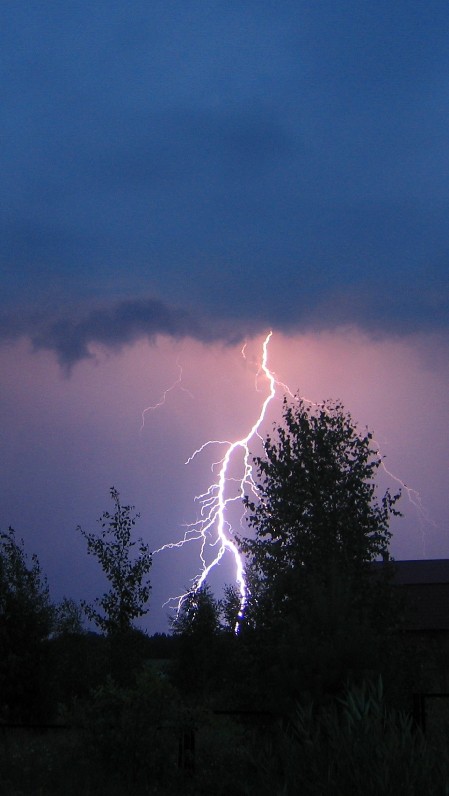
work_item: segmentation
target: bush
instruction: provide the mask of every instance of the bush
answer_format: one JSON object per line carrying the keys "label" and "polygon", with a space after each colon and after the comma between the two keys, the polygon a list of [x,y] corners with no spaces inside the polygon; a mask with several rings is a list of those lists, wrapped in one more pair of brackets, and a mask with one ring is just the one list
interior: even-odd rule
{"label": "bush", "polygon": [[154,670],[146,669],[137,677],[134,685],[127,688],[120,687],[110,679],[94,692],[78,718],[83,730],[83,751],[91,766],[98,767],[108,775],[114,774],[123,781],[147,785],[162,780],[167,783],[177,775],[178,738],[182,717],[176,693],[166,679]]}
{"label": "bush", "polygon": [[45,643],[52,629],[53,615],[46,578],[42,573],[37,556],[33,555],[29,563],[22,540],[16,540],[14,529],[10,528],[6,533],[0,531],[0,719],[17,722],[40,721],[46,718],[50,709],[48,692],[45,679],[46,671]]}
{"label": "bush", "polygon": [[449,792],[449,756],[446,745],[447,740],[444,736],[431,745],[406,713],[384,708],[381,680],[376,685],[368,684],[348,689],[343,698],[321,709],[316,709],[313,704],[299,707],[296,716],[288,730],[283,730],[268,749],[257,755],[260,784],[258,794],[281,793],[285,795],[300,793],[304,796],[358,796],[362,793],[366,796],[421,796],[430,792],[435,796],[447,796]]}

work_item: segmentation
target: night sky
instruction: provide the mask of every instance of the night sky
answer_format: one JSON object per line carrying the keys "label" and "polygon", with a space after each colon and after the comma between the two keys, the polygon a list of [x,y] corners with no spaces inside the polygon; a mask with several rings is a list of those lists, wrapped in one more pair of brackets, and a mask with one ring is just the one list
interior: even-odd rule
{"label": "night sky", "polygon": [[[206,490],[223,449],[211,446],[187,466],[186,459],[207,439],[231,441],[247,433],[267,393],[266,381],[256,378],[264,335],[273,329],[268,361],[280,380],[311,400],[340,399],[358,422],[373,429],[388,469],[420,494],[423,511],[403,497],[404,519],[394,523],[392,551],[397,558],[448,557],[448,471],[449,49],[449,5],[441,0],[320,1],[100,0],[90,4],[76,0],[14,0],[0,5],[1,111],[0,528],[12,525],[40,560],[54,599],[101,595],[105,583],[76,526],[92,531],[101,512],[111,508],[109,489],[113,484],[141,515],[136,531],[155,549],[181,536],[200,511],[195,496]],[[185,590],[199,570],[198,545],[154,556],[152,606],[146,628],[166,630],[166,599]],[[233,569],[226,556],[211,583],[214,588],[232,580]],[[266,434],[281,414],[281,386],[262,431]],[[174,384],[163,405],[141,417]],[[398,484],[384,473],[381,488]]]}

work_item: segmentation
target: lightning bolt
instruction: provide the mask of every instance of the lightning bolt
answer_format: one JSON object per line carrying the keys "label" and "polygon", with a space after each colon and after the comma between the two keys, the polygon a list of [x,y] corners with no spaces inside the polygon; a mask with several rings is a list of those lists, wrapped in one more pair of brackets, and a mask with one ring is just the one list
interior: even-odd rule
{"label": "lightning bolt", "polygon": [[[196,540],[200,546],[201,572],[194,580],[192,589],[185,593],[168,599],[164,605],[172,605],[178,613],[189,593],[197,590],[204,584],[212,569],[218,565],[225,554],[229,553],[234,563],[235,579],[240,597],[240,605],[235,629],[237,633],[247,599],[244,562],[235,540],[235,535],[229,515],[229,510],[237,501],[241,503],[248,490],[258,497],[257,486],[253,477],[252,458],[250,450],[251,443],[257,438],[264,442],[259,430],[266,417],[268,406],[276,396],[278,388],[293,400],[298,400],[288,386],[277,378],[276,374],[268,367],[268,348],[273,332],[269,331],[263,342],[261,362],[255,375],[255,387],[257,392],[261,392],[261,381],[266,385],[267,393],[262,403],[257,418],[245,436],[233,441],[212,439],[205,442],[191,454],[184,464],[189,464],[211,446],[224,447],[224,454],[219,460],[212,463],[211,470],[214,474],[218,471],[216,479],[209,485],[206,491],[196,496],[194,500],[200,504],[199,518],[195,523],[186,523],[184,535],[178,541],[166,543],[152,554],[181,547]],[[386,467],[378,444],[373,440],[381,466],[387,475],[399,484],[416,510],[422,522],[430,522],[418,492],[408,486]],[[182,386],[182,369],[178,362],[178,378],[162,395],[158,402],[143,410],[141,431],[144,426],[146,413],[157,409],[165,403],[168,393],[178,387],[193,397],[191,393]],[[242,469],[238,478],[231,474],[237,462]],[[207,554],[210,548],[217,548],[213,557],[208,563]],[[312,406],[319,406],[315,401],[302,397],[301,399]],[[246,342],[241,351],[242,357],[246,359]]]}
{"label": "lightning bolt", "polygon": [[[263,401],[257,418],[245,436],[234,441],[224,440],[208,440],[192,453],[185,463],[188,464],[210,446],[223,446],[225,450],[222,458],[212,464],[212,472],[218,471],[217,478],[204,493],[197,495],[195,499],[200,505],[200,518],[196,522],[187,525],[183,538],[178,541],[165,544],[153,553],[158,553],[168,549],[178,548],[195,540],[200,542],[200,557],[202,568],[199,576],[195,579],[194,590],[199,589],[206,580],[211,570],[219,564],[226,552],[234,559],[235,577],[240,596],[240,605],[237,622],[242,617],[247,597],[243,558],[238,549],[235,539],[235,535],[228,514],[231,504],[242,501],[247,489],[257,495],[257,489],[253,476],[250,448],[250,443],[257,437],[262,440],[259,430],[266,416],[267,408],[275,396],[277,386],[285,387],[268,367],[268,345],[273,334],[271,330],[265,337],[262,347],[262,360],[256,375],[256,386],[259,391],[259,381],[263,378],[268,387],[267,394]],[[230,474],[236,458],[244,469],[242,474],[238,479]],[[186,593],[170,599],[165,604],[176,604],[178,612],[187,594]],[[211,561],[207,564],[206,555],[206,547],[216,547],[216,552]],[[245,357],[246,344],[240,353]]]}
{"label": "lightning bolt", "polygon": [[177,362],[178,376],[171,386],[164,390],[160,398],[155,404],[147,406],[141,413],[141,421],[140,432],[143,431],[145,424],[145,417],[148,412],[152,412],[158,409],[164,405],[167,399],[167,395],[178,387],[181,390],[187,394],[193,399],[194,397],[190,391],[182,385],[182,381],[183,369],[179,362]]}
{"label": "lightning bolt", "polygon": [[398,476],[389,470],[385,464],[384,459],[376,442],[373,440],[377,447],[376,455],[379,456],[381,466],[386,475],[398,484],[405,493],[410,504],[414,507],[419,523],[422,545],[423,556],[425,557],[426,553],[426,538],[425,531],[426,525],[437,529],[437,525],[430,515],[428,510],[424,505],[420,494],[417,490],[409,486]]}

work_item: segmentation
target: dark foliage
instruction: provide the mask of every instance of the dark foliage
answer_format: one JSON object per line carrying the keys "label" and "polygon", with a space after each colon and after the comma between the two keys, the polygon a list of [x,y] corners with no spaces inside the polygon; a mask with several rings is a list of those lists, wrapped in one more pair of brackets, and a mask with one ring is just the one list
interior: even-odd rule
{"label": "dark foliage", "polygon": [[111,658],[106,638],[94,632],[76,633],[67,632],[53,637],[47,643],[47,684],[50,690],[54,707],[55,717],[61,709],[65,710],[78,699],[87,699],[92,689],[99,687],[111,669]]}
{"label": "dark foliage", "polygon": [[8,532],[0,534],[0,714],[3,719],[18,721],[31,721],[45,715],[48,709],[45,682],[46,651],[45,642],[51,632],[54,613],[50,601],[47,582],[43,575],[36,555],[31,556],[31,563],[27,562],[23,541],[17,541],[13,528],[9,528]]}
{"label": "dark foliage", "polygon": [[178,696],[166,677],[150,668],[144,668],[127,687],[120,687],[109,678],[93,692],[89,701],[80,710],[77,720],[83,731],[83,751],[93,766],[117,775],[123,782],[148,785],[163,778],[166,782],[176,776],[177,744],[179,729],[183,724],[183,717]]}
{"label": "dark foliage", "polygon": [[[405,712],[392,709],[393,704],[404,706],[418,680],[417,669],[434,665],[428,654],[411,656],[406,635],[398,633],[401,611],[389,578],[389,521],[400,495],[377,497],[375,477],[381,463],[369,432],[361,433],[339,403],[309,408],[300,401],[290,406],[285,401],[282,425],[265,442],[265,456],[255,459],[260,501],[245,499],[252,536],[239,541],[246,558],[249,598],[244,617],[240,617],[240,595],[234,586],[226,586],[222,599],[216,599],[207,584],[189,591],[172,626],[172,634],[148,636],[132,624],[147,611],[151,554],[142,539],[132,540],[133,507],[121,504],[117,490],[111,489],[115,512],[102,514],[100,535],[83,532],[90,554],[97,556],[111,589],[84,610],[102,633],[84,632],[80,607],[67,597],[53,609],[36,557],[28,566],[22,545],[17,543],[12,530],[0,536],[0,680],[3,718],[14,716],[26,721],[51,710],[54,718],[65,718],[70,729],[50,740],[28,734],[8,743],[11,752],[0,767],[0,787],[9,792],[120,794],[258,794],[394,794],[448,793],[449,766],[444,736],[449,727],[444,716],[430,745]],[[378,673],[385,675],[388,708],[384,697]],[[377,557],[384,559],[384,567],[372,567]]]}
{"label": "dark foliage", "polygon": [[[141,538],[132,540],[132,529],[139,515],[132,515],[133,506],[121,505],[119,493],[115,488],[111,488],[110,492],[115,508],[114,514],[105,511],[99,521],[102,530],[100,534],[88,533],[78,526],[79,530],[87,541],[88,554],[96,556],[111,586],[110,590],[95,601],[94,607],[83,602],[85,613],[101,630],[109,635],[116,633],[127,633],[132,626],[134,620],[148,612],[147,604],[150,596],[151,587],[148,576],[152,563],[152,556],[148,545]],[[137,551],[137,557],[132,555],[135,547]]]}
{"label": "dark foliage", "polygon": [[205,697],[217,683],[217,674],[220,656],[220,605],[206,584],[191,591],[184,600],[178,614],[172,623],[172,629],[177,641],[177,656],[174,677],[176,683],[183,693]]}
{"label": "dark foliage", "polygon": [[431,744],[406,713],[386,707],[383,695],[382,680],[345,688],[340,698],[323,706],[309,702],[298,704],[289,724],[273,735],[272,742],[255,749],[255,755],[258,765],[259,795],[269,796],[273,793],[281,793],[287,796],[300,793],[309,796],[358,796],[363,793],[372,796],[420,796],[431,793],[440,796],[447,794],[449,786],[449,759],[446,736],[443,732]]}
{"label": "dark foliage", "polygon": [[173,658],[176,652],[177,644],[175,637],[170,634],[156,632],[156,633],[148,637],[147,645],[149,658],[156,660],[169,660]]}
{"label": "dark foliage", "polygon": [[372,578],[372,562],[378,556],[388,559],[389,521],[399,497],[388,492],[379,500],[376,495],[375,474],[381,463],[369,432],[359,433],[351,417],[340,404],[326,403],[312,409],[299,400],[292,405],[284,401],[283,422],[276,430],[276,438],[267,437],[264,457],[257,458],[259,501],[246,499],[249,526],[255,530],[255,537],[242,539],[240,545],[247,558],[250,598],[247,610],[247,636],[258,647],[265,685],[271,683],[273,696],[286,702],[305,688],[318,692],[332,691],[341,686],[349,674],[364,672],[377,664],[383,640],[394,622],[393,595],[386,579]]}

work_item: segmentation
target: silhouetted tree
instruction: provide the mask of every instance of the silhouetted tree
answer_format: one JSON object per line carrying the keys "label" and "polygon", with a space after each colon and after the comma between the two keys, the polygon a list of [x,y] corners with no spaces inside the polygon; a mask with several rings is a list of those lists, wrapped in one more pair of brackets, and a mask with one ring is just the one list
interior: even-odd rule
{"label": "silhouetted tree", "polygon": [[90,631],[82,632],[72,632],[68,629],[53,636],[47,643],[48,651],[47,655],[48,663],[46,675],[46,679],[51,689],[54,706],[70,708],[78,700],[88,698],[91,691],[103,683],[112,669],[110,642],[106,637]]}
{"label": "silhouetted tree", "polygon": [[239,590],[235,584],[227,584],[224,588],[224,595],[220,604],[223,630],[229,633],[235,634],[239,624],[241,604],[241,596]]}
{"label": "silhouetted tree", "polygon": [[207,584],[203,584],[200,588],[192,590],[184,599],[177,615],[172,622],[172,629],[177,641],[177,664],[175,678],[178,685],[186,692],[198,695],[204,695],[216,683],[219,659],[220,613],[220,605]]}
{"label": "silhouetted tree", "polygon": [[[134,507],[121,504],[119,493],[114,487],[109,490],[115,507],[114,513],[104,512],[98,522],[102,529],[100,534],[88,533],[78,525],[78,529],[87,541],[88,554],[96,556],[111,586],[110,590],[101,597],[96,599],[94,605],[82,604],[87,616],[103,631],[109,635],[126,633],[132,628],[134,620],[148,612],[147,604],[149,600],[151,586],[147,576],[152,566],[152,556],[148,545],[140,538],[133,540],[131,535],[133,527],[139,515],[131,515]],[[136,547],[138,555],[133,558],[132,554]]]}
{"label": "silhouetted tree", "polygon": [[37,556],[33,555],[29,564],[25,553],[23,540],[17,541],[13,528],[0,534],[0,714],[4,718],[25,721],[39,718],[46,709],[47,695],[45,685],[45,642],[52,629],[54,613],[50,600],[47,582],[42,573]]}
{"label": "silhouetted tree", "polygon": [[82,606],[72,598],[64,597],[60,603],[55,606],[53,628],[53,635],[57,636],[73,634],[81,634],[83,631],[83,615]]}
{"label": "silhouetted tree", "polygon": [[249,524],[255,531],[255,537],[239,540],[246,557],[251,592],[247,610],[247,624],[254,627],[261,645],[266,644],[264,660],[270,659],[278,683],[298,682],[299,670],[304,682],[339,680],[351,669],[366,666],[367,656],[376,653],[373,632],[381,632],[389,624],[389,601],[382,592],[384,585],[372,577],[372,563],[379,555],[388,559],[389,525],[390,516],[399,513],[394,506],[400,495],[391,495],[388,490],[380,500],[376,496],[375,474],[382,461],[373,446],[371,432],[360,433],[351,417],[339,403],[328,402],[312,409],[299,399],[291,405],[284,400],[283,422],[276,430],[276,438],[266,437],[264,456],[256,458],[259,500],[245,499]]}
{"label": "silhouetted tree", "polygon": [[210,637],[216,635],[220,628],[220,620],[219,615],[220,607],[219,603],[215,598],[210,588],[207,584],[203,584],[199,589],[193,589],[188,593],[182,602],[179,612],[172,622],[172,627],[173,631],[176,635],[180,635],[194,637]]}

